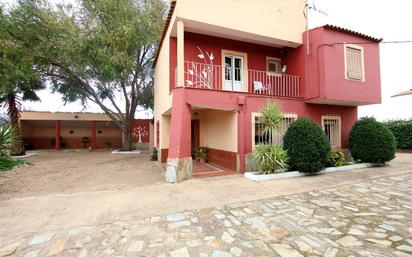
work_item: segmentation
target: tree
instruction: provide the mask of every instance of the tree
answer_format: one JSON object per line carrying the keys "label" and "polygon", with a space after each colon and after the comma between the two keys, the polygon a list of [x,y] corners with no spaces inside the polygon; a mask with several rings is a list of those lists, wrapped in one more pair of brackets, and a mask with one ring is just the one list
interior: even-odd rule
{"label": "tree", "polygon": [[27,49],[14,39],[7,33],[8,25],[8,19],[0,8],[0,94],[0,104],[7,109],[7,114],[11,124],[14,128],[16,139],[11,151],[12,155],[25,155],[25,150],[24,145],[19,127],[19,121],[21,105],[21,100],[26,100],[35,101],[39,100],[36,91],[44,88],[40,78],[40,74],[35,69],[33,62],[33,55],[26,51]]}
{"label": "tree", "polygon": [[90,101],[97,104],[113,121],[122,130],[123,136],[122,150],[132,150],[131,132],[134,116],[138,107],[151,108],[153,103],[152,62],[154,58],[156,46],[161,34],[165,9],[165,5],[162,0],[119,0],[115,1],[97,0],[84,0],[80,2],[79,6],[61,5],[56,9],[51,7],[48,3],[41,0],[20,0],[18,5],[11,13],[14,23],[12,35],[21,41],[32,51],[36,53],[38,63],[44,77],[49,79],[53,85],[54,91],[61,93],[65,102],[72,102],[80,100],[83,105]]}

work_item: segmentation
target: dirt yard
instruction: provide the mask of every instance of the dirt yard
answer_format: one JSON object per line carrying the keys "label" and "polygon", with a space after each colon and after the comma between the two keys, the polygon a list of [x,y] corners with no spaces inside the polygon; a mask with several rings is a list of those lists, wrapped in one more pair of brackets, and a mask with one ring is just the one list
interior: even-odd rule
{"label": "dirt yard", "polygon": [[163,183],[164,175],[160,164],[156,162],[151,162],[149,154],[133,155],[112,154],[108,151],[92,151],[94,152],[82,151],[77,152],[71,151],[38,151],[37,154],[26,158],[31,163],[28,166],[4,172],[0,175],[0,199],[3,200],[31,196],[35,196],[65,193],[73,193],[89,191],[95,191],[123,189],[146,185]]}

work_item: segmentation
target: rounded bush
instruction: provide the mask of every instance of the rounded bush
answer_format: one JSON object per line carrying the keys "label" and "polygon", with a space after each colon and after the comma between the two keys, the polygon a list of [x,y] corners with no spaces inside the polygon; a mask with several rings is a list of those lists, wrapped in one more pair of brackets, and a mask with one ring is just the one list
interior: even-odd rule
{"label": "rounded bush", "polygon": [[284,148],[287,152],[289,157],[289,164],[291,168],[301,172],[312,173],[318,172],[325,167],[329,160],[331,148],[325,133],[323,131],[318,125],[311,120],[306,118],[298,118],[288,129],[283,139]]}
{"label": "rounded bush", "polygon": [[362,118],[354,124],[349,136],[349,149],[354,160],[363,162],[376,163],[384,163],[391,160],[395,157],[396,141],[392,132],[385,126],[381,123],[377,122],[374,118]]}

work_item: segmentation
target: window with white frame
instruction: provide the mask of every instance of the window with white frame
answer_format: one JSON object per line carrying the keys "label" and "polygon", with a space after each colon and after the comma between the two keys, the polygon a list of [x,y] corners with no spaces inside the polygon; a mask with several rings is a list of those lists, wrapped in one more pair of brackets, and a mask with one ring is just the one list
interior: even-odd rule
{"label": "window with white frame", "polygon": [[282,124],[280,131],[273,131],[270,133],[263,135],[260,132],[262,128],[262,125],[260,121],[261,119],[261,115],[260,113],[256,113],[252,116],[253,118],[253,145],[255,146],[261,144],[267,144],[282,145],[283,143],[283,137],[289,127],[297,118],[297,114],[295,113],[283,113],[283,117]]}
{"label": "window with white frame", "polygon": [[364,56],[363,47],[355,45],[351,45],[347,44],[348,45],[344,45],[345,55],[345,78],[347,79],[360,80],[364,81]]}
{"label": "window with white frame", "polygon": [[273,74],[276,74],[281,73],[281,60],[277,58],[268,58],[266,59],[267,73]]}
{"label": "window with white frame", "polygon": [[341,120],[340,116],[336,115],[324,115],[326,116],[322,116],[322,127],[326,135],[330,142],[332,148],[341,148]]}

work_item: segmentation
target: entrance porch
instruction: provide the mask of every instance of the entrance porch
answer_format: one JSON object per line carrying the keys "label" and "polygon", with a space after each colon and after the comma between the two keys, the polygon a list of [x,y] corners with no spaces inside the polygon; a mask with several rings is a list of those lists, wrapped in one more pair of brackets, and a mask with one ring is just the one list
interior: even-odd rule
{"label": "entrance porch", "polygon": [[111,121],[91,121],[81,120],[77,121],[71,120],[21,120],[20,123],[23,139],[27,149],[56,149],[56,150],[72,148],[89,148],[93,149],[102,148],[116,148],[121,147],[122,141],[122,134],[120,129]]}
{"label": "entrance porch", "polygon": [[[166,180],[173,178],[178,182],[186,178],[194,177],[197,178],[201,177],[218,176],[235,174],[240,170],[238,148],[238,116],[237,111],[216,109],[198,106],[191,106],[184,104],[184,110],[177,113],[172,110],[171,119],[171,127],[178,128],[170,131],[170,147],[168,152]],[[195,157],[197,149],[205,149],[207,156],[207,162],[202,162]],[[167,177],[172,173],[174,177]],[[174,126],[177,122],[180,126]]]}

